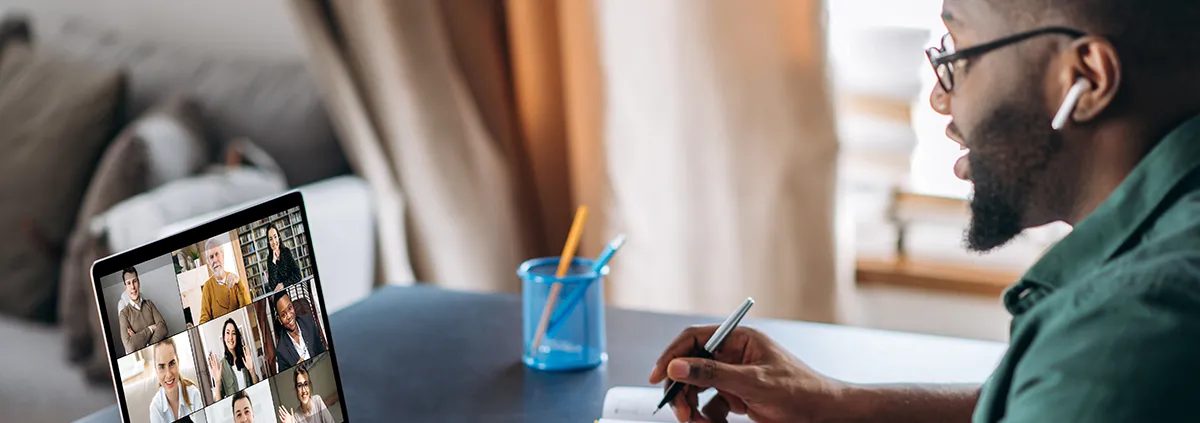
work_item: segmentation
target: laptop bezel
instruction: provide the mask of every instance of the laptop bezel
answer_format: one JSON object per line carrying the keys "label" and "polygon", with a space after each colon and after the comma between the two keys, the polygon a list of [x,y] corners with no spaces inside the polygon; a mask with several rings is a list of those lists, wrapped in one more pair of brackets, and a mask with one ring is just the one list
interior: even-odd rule
{"label": "laptop bezel", "polygon": [[268,216],[299,208],[304,231],[309,240],[314,283],[321,316],[324,322],[323,331],[328,344],[327,350],[341,404],[343,421],[349,423],[350,419],[332,334],[331,323],[325,301],[319,268],[317,264],[315,247],[302,194],[297,190],[292,190],[279,195],[228,213],[192,227],[131,249],[113,254],[93,262],[90,273],[93,297],[102,331],[96,335],[103,337],[118,408],[124,423],[132,422],[120,376],[117,372],[117,360],[122,357],[117,353],[115,341],[111,337],[111,325],[104,313],[103,289],[100,285],[101,277],[117,272],[126,267],[140,264],[217,235],[229,232]]}

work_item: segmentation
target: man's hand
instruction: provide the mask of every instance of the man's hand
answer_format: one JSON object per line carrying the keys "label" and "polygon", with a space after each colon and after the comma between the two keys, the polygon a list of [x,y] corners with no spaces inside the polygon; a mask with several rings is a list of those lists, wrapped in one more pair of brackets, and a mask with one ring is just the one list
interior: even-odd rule
{"label": "man's hand", "polygon": [[130,337],[132,337],[136,334],[135,333],[131,328],[127,328],[127,332]]}
{"label": "man's hand", "polygon": [[[693,350],[706,343],[716,330],[716,326],[688,328],[672,342],[658,360],[650,376],[650,383],[657,384],[668,379],[690,384],[670,403],[679,422],[725,422],[729,413],[745,414],[757,422],[815,422],[840,415],[839,401],[847,387],[842,383],[818,374],[760,332],[746,328],[737,328],[729,334],[715,355],[716,361],[687,357]],[[694,387],[716,388],[717,394],[700,412],[697,394],[703,390]]]}
{"label": "man's hand", "polygon": [[152,333],[156,333],[157,331],[157,325],[153,324],[152,324],[148,326],[148,328]]}

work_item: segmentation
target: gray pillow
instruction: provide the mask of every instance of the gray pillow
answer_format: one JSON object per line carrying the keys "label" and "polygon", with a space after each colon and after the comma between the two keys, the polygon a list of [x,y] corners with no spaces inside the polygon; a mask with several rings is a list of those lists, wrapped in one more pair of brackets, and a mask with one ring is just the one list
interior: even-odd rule
{"label": "gray pillow", "polygon": [[89,272],[92,262],[113,252],[100,236],[90,230],[89,223],[94,217],[124,200],[150,189],[195,174],[209,161],[210,145],[204,134],[204,118],[195,102],[185,97],[175,97],[162,103],[127,125],[105,151],[91,180],[76,219],[76,225],[70,236],[59,285],[59,317],[68,341],[68,357],[75,361],[86,359],[92,352],[93,316],[95,310]]}
{"label": "gray pillow", "polygon": [[0,205],[0,232],[10,238],[0,246],[0,312],[45,321],[54,321],[60,267],[67,238],[88,184],[102,151],[113,137],[124,80],[120,70],[34,48],[22,43],[6,43],[0,57],[0,152]]}
{"label": "gray pillow", "polygon": [[134,117],[166,95],[178,92],[186,93],[197,99],[207,116],[213,139],[226,140],[242,136],[253,140],[278,162],[291,186],[297,186],[350,172],[349,165],[335,136],[315,83],[304,61],[278,62],[246,58],[211,58],[165,46],[125,39],[79,22],[69,21],[56,33],[45,39],[47,44],[75,55],[125,68],[131,77],[129,115]]}
{"label": "gray pillow", "polygon": [[25,15],[13,13],[5,13],[0,9],[0,51],[5,44],[11,42],[18,42],[26,44],[32,44],[32,32],[28,18]]}

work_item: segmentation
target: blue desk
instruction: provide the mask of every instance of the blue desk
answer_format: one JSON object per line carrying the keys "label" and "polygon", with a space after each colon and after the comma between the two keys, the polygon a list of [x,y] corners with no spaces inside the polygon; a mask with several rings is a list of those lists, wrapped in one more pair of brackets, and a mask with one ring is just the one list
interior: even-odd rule
{"label": "blue desk", "polygon": [[[610,362],[594,371],[571,373],[542,373],[529,370],[521,362],[520,298],[515,295],[490,295],[456,292],[424,287],[387,287],[330,317],[345,392],[343,397],[352,421],[459,422],[589,422],[600,416],[605,391],[612,386],[644,386],[653,362],[666,344],[688,325],[719,323],[722,317],[684,316],[610,309],[607,314]],[[747,318],[744,324],[767,332],[821,373],[853,382],[981,382],[990,374],[1005,350],[1005,344],[828,325]],[[80,420],[84,422],[116,422],[121,419],[115,405]]]}

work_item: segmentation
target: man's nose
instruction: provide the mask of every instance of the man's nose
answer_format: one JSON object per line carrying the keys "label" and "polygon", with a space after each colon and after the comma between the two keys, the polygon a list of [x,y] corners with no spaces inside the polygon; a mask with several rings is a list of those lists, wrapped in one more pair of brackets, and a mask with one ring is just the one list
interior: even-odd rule
{"label": "man's nose", "polygon": [[933,110],[940,114],[948,116],[950,114],[949,95],[939,83],[935,83],[930,94],[930,104]]}

